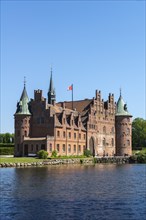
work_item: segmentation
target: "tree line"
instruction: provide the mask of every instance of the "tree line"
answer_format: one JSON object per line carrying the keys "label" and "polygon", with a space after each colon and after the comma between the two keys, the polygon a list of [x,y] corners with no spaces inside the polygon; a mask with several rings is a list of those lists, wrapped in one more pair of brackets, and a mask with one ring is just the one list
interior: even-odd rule
{"label": "tree line", "polygon": [[14,134],[7,133],[4,133],[0,134],[0,143],[14,143]]}
{"label": "tree line", "polygon": [[[143,149],[141,148],[146,147],[146,120],[145,120],[141,118],[135,118],[132,123],[132,148],[135,149]],[[4,134],[0,134],[0,143],[14,143],[14,134],[6,133]]]}

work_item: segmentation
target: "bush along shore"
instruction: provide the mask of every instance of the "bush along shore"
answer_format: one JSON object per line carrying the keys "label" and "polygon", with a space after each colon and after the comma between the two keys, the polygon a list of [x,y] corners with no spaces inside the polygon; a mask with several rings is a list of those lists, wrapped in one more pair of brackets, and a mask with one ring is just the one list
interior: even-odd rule
{"label": "bush along shore", "polygon": [[[118,156],[114,157],[99,157],[95,158],[91,157],[87,158],[70,158],[66,159],[54,158],[42,160],[36,158],[6,158],[8,159],[1,158],[0,161],[0,167],[30,167],[43,166],[52,165],[71,164],[85,164],[83,165],[92,164],[101,164],[99,163],[108,164],[122,164],[135,163],[139,162],[136,158],[135,156],[133,160],[133,156],[131,157],[125,157]],[[22,161],[20,160],[22,159]],[[26,159],[26,161],[24,160]],[[13,161],[14,159],[14,163]]]}

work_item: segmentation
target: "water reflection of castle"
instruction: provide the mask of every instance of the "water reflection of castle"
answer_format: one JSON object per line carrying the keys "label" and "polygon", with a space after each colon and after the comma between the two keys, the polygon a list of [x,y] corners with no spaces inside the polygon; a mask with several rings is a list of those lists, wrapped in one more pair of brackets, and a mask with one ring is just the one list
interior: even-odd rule
{"label": "water reflection of castle", "polygon": [[53,150],[57,150],[58,155],[82,155],[85,148],[90,149],[93,155],[99,155],[101,156],[106,155],[110,156],[115,155],[131,155],[132,151],[131,128],[131,120],[132,116],[130,115],[124,102],[121,93],[116,105],[113,94],[109,94],[107,102],[101,99],[101,92],[96,89],[95,98],[76,101],[73,101],[73,111],[72,108],[72,102],[62,102],[56,103],[56,96],[52,78],[52,72],[51,70],[50,85],[47,99],[42,96],[42,90],[34,90],[34,98],[29,101],[24,82],[24,88],[20,100],[17,104],[17,109],[15,115],[15,156],[26,156],[30,154],[34,154],[42,149],[47,150],[50,156]]}

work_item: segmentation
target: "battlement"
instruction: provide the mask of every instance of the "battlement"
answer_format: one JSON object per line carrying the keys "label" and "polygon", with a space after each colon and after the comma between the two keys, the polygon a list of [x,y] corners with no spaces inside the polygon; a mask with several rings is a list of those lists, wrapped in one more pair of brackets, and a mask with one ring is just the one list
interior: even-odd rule
{"label": "battlement", "polygon": [[40,101],[44,100],[42,96],[42,90],[37,89],[39,90],[34,90],[34,100],[36,101]]}

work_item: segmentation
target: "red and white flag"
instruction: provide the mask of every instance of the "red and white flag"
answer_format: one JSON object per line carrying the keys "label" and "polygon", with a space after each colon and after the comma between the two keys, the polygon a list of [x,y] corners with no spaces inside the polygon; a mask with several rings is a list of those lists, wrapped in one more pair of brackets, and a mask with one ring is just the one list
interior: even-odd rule
{"label": "red and white flag", "polygon": [[73,89],[72,85],[67,88],[68,91]]}

